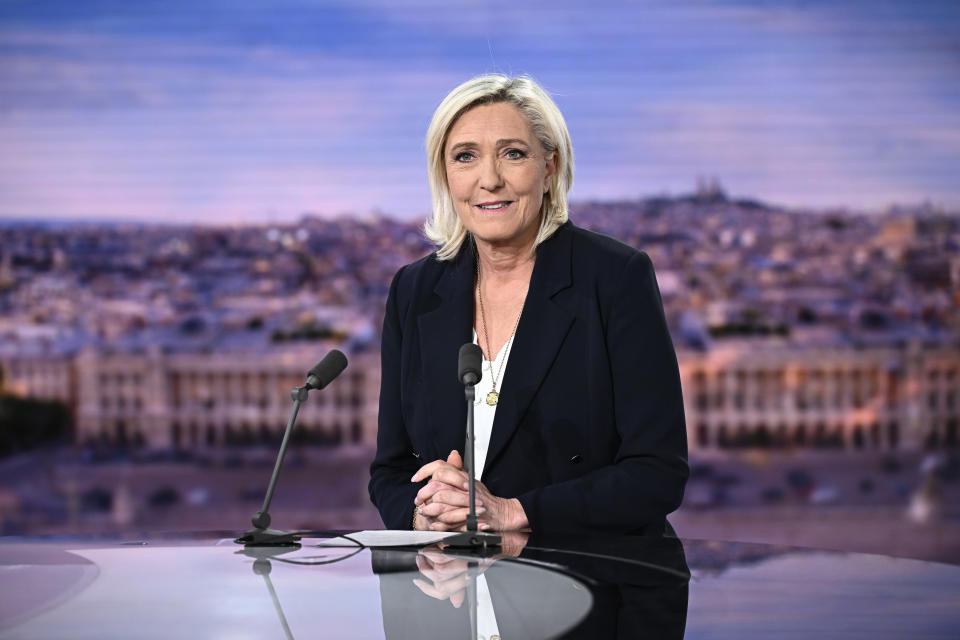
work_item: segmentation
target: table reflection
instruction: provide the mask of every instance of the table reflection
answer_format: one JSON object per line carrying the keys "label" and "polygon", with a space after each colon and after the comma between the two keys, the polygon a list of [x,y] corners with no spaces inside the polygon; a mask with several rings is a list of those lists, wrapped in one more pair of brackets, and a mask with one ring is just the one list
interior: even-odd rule
{"label": "table reflection", "polygon": [[506,638],[602,637],[607,638],[683,638],[686,622],[689,576],[681,541],[675,538],[652,538],[633,536],[597,536],[574,545],[559,537],[507,535],[501,553],[472,555],[437,545],[416,551],[373,550],[372,569],[379,577],[384,630],[387,638],[426,638],[430,637],[490,639],[499,636]]}

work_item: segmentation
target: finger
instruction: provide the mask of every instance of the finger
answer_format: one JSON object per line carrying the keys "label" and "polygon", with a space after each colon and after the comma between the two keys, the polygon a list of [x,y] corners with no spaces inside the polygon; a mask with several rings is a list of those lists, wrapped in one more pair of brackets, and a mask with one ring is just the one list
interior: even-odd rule
{"label": "finger", "polygon": [[421,554],[429,561],[431,568],[452,563],[457,563],[463,569],[467,569],[467,564],[465,561],[441,552],[429,552]]}
{"label": "finger", "polygon": [[463,491],[460,489],[436,480],[432,480],[419,490],[415,499],[415,504],[418,505],[430,501],[433,496],[439,491],[444,490],[448,490]]}
{"label": "finger", "polygon": [[462,458],[458,451],[453,450],[449,455],[446,461],[449,464],[459,469],[463,469],[463,463]]}
{"label": "finger", "polygon": [[447,592],[458,590],[461,586],[459,582],[455,583],[452,588],[448,589],[443,586],[454,580],[459,580],[459,578],[465,574],[466,569],[462,567],[451,567],[453,568],[431,569],[421,571],[421,575],[431,580],[438,589]]}
{"label": "finger", "polygon": [[424,580],[416,578],[412,581],[425,595],[440,600],[444,600],[448,598],[448,596],[442,593]]}
{"label": "finger", "polygon": [[461,508],[456,506],[446,504],[439,502],[432,502],[418,507],[418,514],[419,514],[428,518],[435,518],[448,511]]}
{"label": "finger", "polygon": [[444,466],[437,468],[433,474],[433,480],[444,483],[459,489],[468,489],[467,483],[468,477],[466,473],[451,466],[444,463]]}
{"label": "finger", "polygon": [[459,575],[467,571],[468,567],[467,563],[463,560],[449,559],[449,561],[443,562],[431,562],[431,566],[425,570],[443,578],[445,580],[449,579],[454,576]]}
{"label": "finger", "polygon": [[[468,493],[462,489],[437,480],[429,480],[431,481],[421,487],[413,501],[417,505],[434,500],[434,496],[441,491],[456,491],[468,496]],[[480,500],[480,496],[477,494],[477,500]]]}
{"label": "finger", "polygon": [[448,525],[457,526],[464,523],[469,513],[469,509],[463,508],[457,508],[445,512],[437,516],[436,520]]}
{"label": "finger", "polygon": [[[432,585],[425,581],[419,578],[414,578],[413,583],[425,594],[433,598],[440,600],[445,600],[450,599],[453,604],[457,607],[463,602],[463,593],[466,587],[466,577],[456,581],[450,581],[441,585]],[[456,596],[459,604],[453,601]]]}
{"label": "finger", "polygon": [[411,482],[418,482],[436,475],[438,473],[444,469],[454,473],[462,472],[457,468],[444,461],[436,460],[421,467],[411,479]]}
{"label": "finger", "polygon": [[434,580],[434,587],[440,592],[449,596],[463,590],[468,586],[470,579],[468,575],[463,571],[452,577],[440,581]]}
{"label": "finger", "polygon": [[434,474],[439,467],[448,464],[442,460],[434,460],[421,467],[411,478],[411,482],[418,482]]}
{"label": "finger", "polygon": [[450,596],[450,601],[456,609],[460,607],[464,601],[464,590],[460,590]]}
{"label": "finger", "polygon": [[433,563],[431,559],[425,554],[419,554],[416,558],[416,562],[418,569],[421,573],[432,570],[433,568]]}
{"label": "finger", "polygon": [[[452,506],[465,507],[470,507],[469,493],[457,489],[445,488],[436,492],[432,497],[431,502],[447,504]],[[479,496],[475,496],[474,503],[478,508],[484,505]]]}

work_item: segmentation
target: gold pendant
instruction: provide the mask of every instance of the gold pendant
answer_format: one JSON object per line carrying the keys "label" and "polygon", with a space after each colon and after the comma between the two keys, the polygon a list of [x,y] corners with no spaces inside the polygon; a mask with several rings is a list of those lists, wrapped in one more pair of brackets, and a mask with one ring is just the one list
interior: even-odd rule
{"label": "gold pendant", "polygon": [[491,390],[486,396],[486,401],[488,405],[493,406],[497,405],[499,394],[495,391]]}

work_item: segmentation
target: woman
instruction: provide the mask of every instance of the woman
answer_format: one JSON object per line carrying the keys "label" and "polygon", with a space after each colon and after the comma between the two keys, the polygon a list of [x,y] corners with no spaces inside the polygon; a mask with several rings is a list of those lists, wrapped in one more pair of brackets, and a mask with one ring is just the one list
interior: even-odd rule
{"label": "woman", "polygon": [[572,183],[572,148],[564,119],[550,97],[531,78],[485,75],[454,88],[436,110],[426,138],[433,211],[425,232],[438,246],[436,253],[402,268],[393,279],[386,306],[382,346],[382,373],[377,452],[371,467],[370,495],[387,527],[394,529],[463,530],[468,504],[461,458],[466,417],[462,386],[454,375],[459,347],[473,337],[484,353],[483,380],[476,386],[477,508],[481,529],[550,531],[594,529],[664,532],[665,516],[679,506],[688,473],[684,419],[678,369],[649,257],[610,238],[577,228],[567,221],[567,194]]}

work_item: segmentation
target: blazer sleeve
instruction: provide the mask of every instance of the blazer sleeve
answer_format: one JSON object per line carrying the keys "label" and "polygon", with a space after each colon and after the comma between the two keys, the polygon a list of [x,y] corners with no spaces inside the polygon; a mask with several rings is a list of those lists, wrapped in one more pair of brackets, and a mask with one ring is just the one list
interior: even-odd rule
{"label": "blazer sleeve", "polygon": [[381,360],[381,384],[379,404],[377,445],[376,454],[370,469],[371,476],[368,488],[371,500],[377,508],[386,527],[390,529],[411,529],[415,495],[424,483],[412,484],[409,479],[421,466],[413,453],[413,448],[402,416],[400,383],[401,373],[402,332],[398,295],[398,290],[403,268],[393,278],[387,300],[382,335]]}
{"label": "blazer sleeve", "polygon": [[666,321],[652,263],[645,253],[637,252],[627,262],[606,308],[606,348],[611,371],[615,426],[620,443],[612,463],[577,478],[539,488],[518,496],[534,532],[588,529],[636,530],[663,521],[666,515],[679,507],[688,475],[686,431],[678,365]]}

